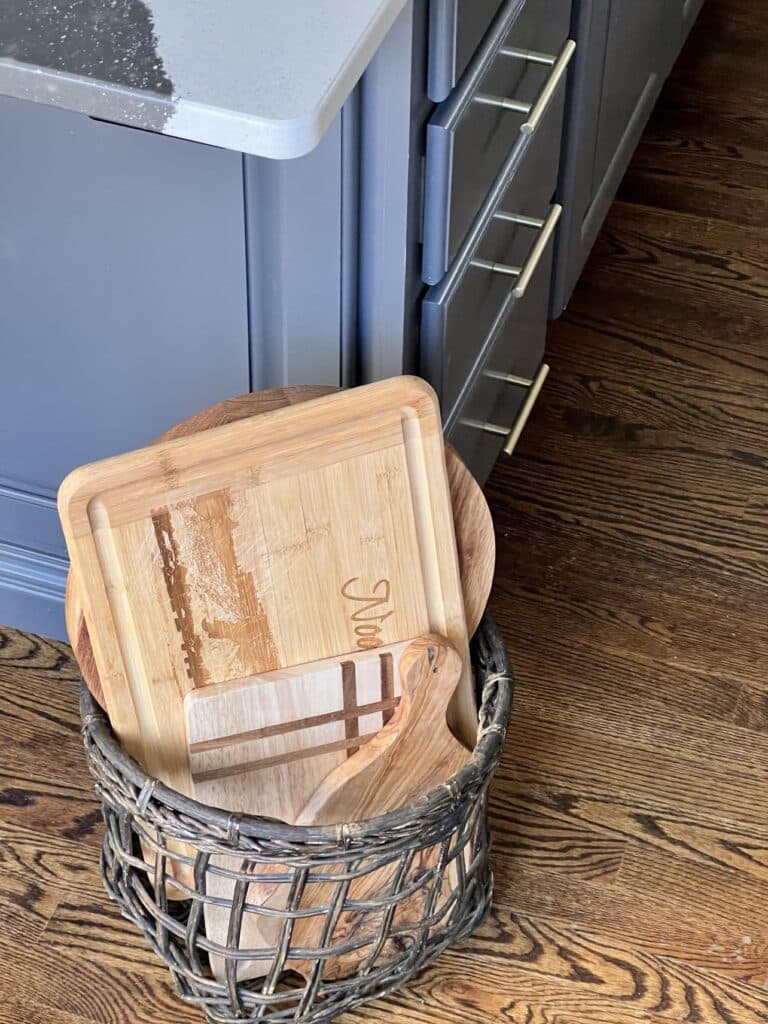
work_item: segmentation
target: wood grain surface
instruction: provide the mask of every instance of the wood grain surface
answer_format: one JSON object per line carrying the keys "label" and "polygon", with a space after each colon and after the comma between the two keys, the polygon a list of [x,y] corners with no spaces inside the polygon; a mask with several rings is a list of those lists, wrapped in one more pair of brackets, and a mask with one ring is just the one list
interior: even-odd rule
{"label": "wood grain surface", "polygon": [[[293,824],[315,825],[364,820],[385,813],[419,797],[459,771],[469,759],[469,752],[449,731],[445,712],[461,677],[462,658],[445,638],[430,634],[390,649],[398,670],[400,700],[393,718],[349,758],[345,751],[322,754],[320,758],[283,761],[238,774],[239,762],[253,755],[253,740],[230,749],[194,750],[220,740],[232,726],[249,727],[265,715],[264,705],[276,702],[255,694],[253,686],[219,686],[191,692],[185,699],[194,795],[231,810],[255,808]],[[298,919],[293,929],[292,944],[310,949],[367,937],[373,942],[382,924],[383,912],[340,913],[331,935],[323,939],[325,916]],[[389,895],[397,864],[371,870],[365,860],[356,867],[362,874],[349,885],[348,899],[359,901],[382,899]],[[280,944],[281,919],[247,912],[240,925],[240,949],[270,948]],[[249,884],[246,903],[284,910],[291,885],[256,882]],[[393,928],[419,922],[430,889],[424,887],[396,907]],[[349,976],[370,951],[370,946],[325,960],[324,978]],[[321,670],[309,668],[300,682],[313,680],[308,689],[325,689],[324,707],[336,705],[340,695],[328,696],[340,684],[325,662]],[[204,909],[207,934],[216,944],[227,945],[230,914],[208,904]],[[337,883],[308,883],[297,909],[308,911],[331,903]],[[405,888],[434,866],[441,852],[440,843],[418,852],[402,884]],[[232,901],[235,882],[218,870],[207,876],[206,893]],[[433,912],[437,914],[458,884],[456,864],[450,863]],[[237,971],[240,980],[262,976],[270,971],[268,960],[242,960]],[[236,874],[241,864],[237,858],[214,856],[210,865]],[[380,965],[402,952],[396,941],[381,948],[376,963]],[[315,962],[291,961],[291,969],[310,977]],[[225,981],[225,963],[217,956],[210,957],[215,977]],[[290,876],[291,868],[278,862],[264,870]],[[372,667],[362,661],[359,676]],[[291,677],[278,680],[279,684],[296,682]],[[367,681],[377,687],[381,684],[375,677]],[[343,732],[338,721],[329,726]],[[283,743],[287,736],[269,738]],[[219,691],[208,699],[209,690]]]}
{"label": "wood grain surface", "polygon": [[[489,508],[480,486],[451,445],[445,444],[445,459],[452,506],[467,629],[470,636],[474,633],[485,610],[493,580],[495,560],[495,536]],[[228,399],[202,410],[166,431],[154,443],[175,439],[290,405],[297,404],[335,392],[337,388],[320,385],[294,385],[245,394]],[[76,575],[71,571],[68,575],[65,596],[65,616],[68,635],[81,670],[91,692],[102,707],[106,705],[83,611],[81,589]]]}
{"label": "wood grain surface", "polygon": [[191,689],[410,638],[434,629],[446,635],[459,649],[465,668],[452,706],[454,727],[470,743],[476,727],[462,595],[438,406],[432,389],[418,378],[400,377],[303,403],[81,467],[69,475],[59,490],[59,510],[73,566],[81,585],[90,636],[112,725],[128,751],[150,772],[181,791],[191,793],[181,699]]}
{"label": "wood grain surface", "polygon": [[313,795],[321,779],[346,763],[353,772],[361,749],[378,737],[397,712],[400,702],[400,660],[410,641],[276,671],[190,691],[183,700],[194,797],[206,803],[237,812],[253,813],[294,823]]}
{"label": "wood grain surface", "polygon": [[412,642],[402,655],[400,667],[403,698],[395,717],[353,758],[342,761],[320,783],[305,802],[295,820],[297,824],[317,825],[359,821],[392,811],[425,793],[460,770],[469,758],[469,752],[447,729],[446,710],[461,675],[461,656],[447,641],[436,635],[428,635]]}
{"label": "wood grain surface", "polygon": [[[201,410],[170,428],[154,440],[154,444],[183,437],[252,416],[258,415],[335,392],[338,388],[321,385],[295,385],[288,387],[280,387],[232,397]],[[85,620],[81,590],[76,574],[70,569],[67,579],[64,605],[67,633],[83,676],[91,692],[102,707],[107,708],[93,653],[87,624]]]}
{"label": "wood grain surface", "polygon": [[[339,765],[324,779],[295,819],[299,825],[331,824],[347,820],[363,820],[391,811],[424,793],[461,770],[470,758],[466,749],[448,730],[445,710],[460,679],[462,663],[460,655],[444,637],[429,634],[412,642],[403,653],[400,662],[402,699],[396,716],[357,756]],[[376,913],[342,913],[326,943],[336,945],[367,936],[372,942],[380,932],[384,910]],[[349,899],[365,902],[389,896],[398,865],[389,865],[363,874],[349,885]],[[421,921],[430,889],[422,888],[396,907],[392,920],[393,929]],[[370,945],[345,955],[326,959],[323,977],[333,978],[350,976],[370,952]],[[324,918],[313,917],[296,922],[293,940],[297,946],[313,949],[323,944]],[[404,890],[426,871],[433,870],[442,850],[439,844],[419,851],[402,883]],[[306,909],[330,904],[336,887],[333,883],[307,885],[300,906]],[[437,915],[459,883],[456,861],[449,864],[432,912]],[[399,942],[391,940],[383,945],[377,958],[378,966],[400,955]],[[281,886],[281,892],[268,901],[270,906],[286,907],[287,886]],[[292,962],[292,967],[307,977],[311,976],[313,962]],[[466,849],[462,854],[467,869],[471,852]]]}
{"label": "wood grain surface", "polygon": [[[490,795],[496,899],[488,922],[402,990],[342,1018],[356,1024],[764,1024],[768,1018],[768,646],[766,606],[768,380],[765,211],[768,207],[768,27],[762,0],[707,0],[565,317],[549,330],[550,379],[513,460],[500,463],[489,484],[501,563],[490,607],[503,629],[519,681],[502,767]],[[174,996],[167,973],[107,899],[97,878],[101,819],[79,744],[75,666],[66,646],[4,629],[0,634],[0,1007],[2,1023],[111,1024],[192,1024],[202,1017]]]}

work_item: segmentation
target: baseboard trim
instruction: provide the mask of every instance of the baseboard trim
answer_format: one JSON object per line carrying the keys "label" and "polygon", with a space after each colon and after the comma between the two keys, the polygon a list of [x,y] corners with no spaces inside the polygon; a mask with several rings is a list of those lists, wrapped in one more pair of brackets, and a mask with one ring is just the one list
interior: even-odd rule
{"label": "baseboard trim", "polygon": [[66,639],[63,609],[65,586],[69,564],[66,558],[0,542],[0,622],[16,628],[60,639]]}
{"label": "baseboard trim", "polygon": [[15,550],[20,549],[33,552],[41,552],[56,558],[66,558],[66,550],[58,518],[55,497],[26,489],[22,484],[13,484],[0,476],[0,544]]}

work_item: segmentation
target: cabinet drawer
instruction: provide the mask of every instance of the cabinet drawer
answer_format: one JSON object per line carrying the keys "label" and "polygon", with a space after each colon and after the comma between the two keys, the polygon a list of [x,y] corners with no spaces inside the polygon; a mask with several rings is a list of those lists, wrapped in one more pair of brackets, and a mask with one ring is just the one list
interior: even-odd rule
{"label": "cabinet drawer", "polygon": [[429,18],[428,71],[427,91],[430,99],[439,103],[446,98],[466,68],[499,9],[499,0],[430,0]]}
{"label": "cabinet drawer", "polygon": [[469,396],[468,405],[472,407],[464,410],[447,432],[447,437],[480,483],[484,484],[501,452],[511,456],[520,437],[549,371],[547,364],[542,363],[531,378],[509,376],[509,380],[490,377],[479,379],[477,393]]}
{"label": "cabinet drawer", "polygon": [[[513,309],[518,334],[525,342],[536,333],[543,340],[546,321],[547,295],[539,302],[538,289],[548,287],[552,235],[561,211],[559,206],[553,206],[545,216],[537,209],[508,209],[502,201],[494,212],[484,233],[467,259],[426,294],[422,309],[422,371],[439,393],[444,411],[452,410],[476,367],[494,342],[502,348],[506,345],[504,332],[499,336],[500,326],[506,323]],[[525,365],[531,370],[539,362],[540,353]]]}
{"label": "cabinet drawer", "polygon": [[480,366],[446,422],[446,435],[479,481],[484,483],[502,449],[509,456],[516,446],[549,369],[542,361],[545,345],[546,317],[551,269],[551,248],[531,283],[525,298],[511,307],[490,352]]}
{"label": "cabinet drawer", "polygon": [[569,22],[570,0],[530,0],[521,6],[519,0],[509,0],[456,91],[435,113],[427,128],[423,277],[428,284],[436,283],[447,270],[497,178],[517,163],[522,170],[522,152],[529,147],[539,155],[536,187],[545,199],[551,198],[557,178],[566,72],[575,44],[565,40]]}

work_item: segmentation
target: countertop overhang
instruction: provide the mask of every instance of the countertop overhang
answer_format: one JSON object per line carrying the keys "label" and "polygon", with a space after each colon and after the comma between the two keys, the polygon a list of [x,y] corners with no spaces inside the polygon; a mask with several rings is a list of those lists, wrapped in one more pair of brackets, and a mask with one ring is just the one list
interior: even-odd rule
{"label": "countertop overhang", "polygon": [[0,5],[0,94],[65,108],[122,124],[270,158],[297,158],[313,149],[349,95],[407,0],[172,0],[10,0]]}

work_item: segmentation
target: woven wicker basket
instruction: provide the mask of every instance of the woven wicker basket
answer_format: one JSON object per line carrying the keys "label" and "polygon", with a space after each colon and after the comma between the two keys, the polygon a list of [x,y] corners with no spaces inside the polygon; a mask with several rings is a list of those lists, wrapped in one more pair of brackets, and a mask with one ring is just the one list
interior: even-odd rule
{"label": "woven wicker basket", "polygon": [[[167,965],[182,999],[200,1007],[212,1024],[232,1024],[246,1020],[326,1022],[357,1004],[376,997],[407,980],[449,944],[474,930],[490,904],[492,881],[488,866],[487,789],[499,758],[511,709],[513,682],[503,645],[495,626],[485,618],[472,644],[480,706],[478,738],[471,760],[459,774],[415,802],[378,818],[327,827],[295,827],[259,817],[227,813],[182,796],[149,776],[120,749],[104,714],[82,685],[83,733],[89,765],[102,805],[106,828],[101,867],[107,891]],[[242,921],[250,913],[268,919],[274,946],[241,949]],[[283,890],[278,909],[248,901],[249,886],[262,880]],[[205,933],[205,904],[227,917],[227,945],[213,943]],[[242,980],[246,965],[262,964],[261,977]],[[307,921],[316,940],[306,945]]]}

